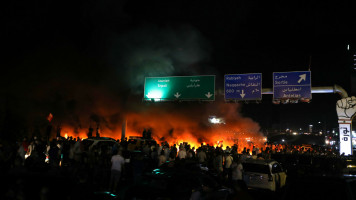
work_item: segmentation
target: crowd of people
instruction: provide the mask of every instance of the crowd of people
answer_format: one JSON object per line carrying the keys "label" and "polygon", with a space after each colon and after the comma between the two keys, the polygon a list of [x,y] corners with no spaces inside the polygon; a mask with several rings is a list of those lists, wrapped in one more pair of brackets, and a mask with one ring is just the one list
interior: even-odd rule
{"label": "crowd of people", "polygon": [[[341,156],[331,148],[321,147],[306,148],[301,145],[271,144],[267,144],[263,147],[258,148],[252,145],[249,147],[245,147],[239,153],[237,143],[233,146],[224,148],[207,145],[202,144],[199,148],[191,147],[188,143],[174,144],[170,145],[166,142],[161,143],[137,142],[132,143],[126,139],[121,141],[117,140],[109,145],[91,146],[92,143],[87,143],[80,138],[64,138],[62,137],[53,139],[49,141],[44,138],[35,137],[30,140],[26,138],[14,145],[0,143],[0,162],[1,172],[5,174],[9,172],[21,169],[33,172],[43,172],[54,171],[63,173],[64,170],[67,175],[71,176],[79,186],[85,184],[96,190],[109,190],[115,193],[119,190],[122,185],[134,182],[146,171],[162,166],[168,161],[193,160],[205,166],[219,176],[225,178],[227,184],[235,183],[238,187],[243,187],[242,177],[243,171],[243,167],[242,163],[247,159],[275,159],[281,162],[285,162],[288,168],[287,158],[292,156],[294,160],[299,156],[310,157],[319,157],[332,158],[337,162],[340,169],[344,168],[344,163],[345,157]],[[333,168],[338,165],[332,165]]]}

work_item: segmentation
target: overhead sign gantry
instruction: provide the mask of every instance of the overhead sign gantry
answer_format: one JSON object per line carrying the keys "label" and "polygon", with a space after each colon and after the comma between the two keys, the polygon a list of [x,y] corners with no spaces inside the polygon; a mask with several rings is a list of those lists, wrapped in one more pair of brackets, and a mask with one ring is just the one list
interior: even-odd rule
{"label": "overhead sign gantry", "polygon": [[[273,73],[273,88],[262,88],[262,74],[233,74],[225,75],[224,90],[225,100],[260,100],[262,94],[273,94],[275,101],[292,99],[297,100],[311,100],[311,93],[338,93],[343,97],[336,104],[339,121],[340,139],[340,154],[353,155],[351,140],[351,128],[352,120],[355,116],[356,110],[356,97],[348,97],[347,92],[339,86],[329,87],[311,87],[311,71],[301,71],[299,72],[277,72]],[[145,77],[144,97],[143,100],[148,101],[183,101],[187,100],[210,101],[215,101],[215,75],[210,75],[206,76],[182,76],[160,77]]]}

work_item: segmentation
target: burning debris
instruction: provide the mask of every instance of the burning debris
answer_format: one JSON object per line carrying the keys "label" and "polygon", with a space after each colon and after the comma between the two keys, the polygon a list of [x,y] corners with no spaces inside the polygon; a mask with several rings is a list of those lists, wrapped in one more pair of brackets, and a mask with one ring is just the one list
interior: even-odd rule
{"label": "burning debris", "polygon": [[[228,104],[222,103],[214,111],[224,123],[210,123],[211,118],[206,112],[212,109],[205,106],[191,106],[185,109],[173,107],[162,104],[158,106],[154,106],[138,111],[127,112],[125,115],[126,122],[125,137],[136,136],[150,136],[159,143],[167,142],[171,145],[176,144],[178,145],[185,142],[196,148],[200,147],[203,144],[225,148],[228,146],[238,145],[239,151],[242,151],[243,147],[253,147],[251,146],[261,147],[266,142],[260,130],[259,125],[251,119],[243,117],[238,112],[239,107],[238,104]],[[98,136],[99,126],[99,122],[96,136],[111,137],[117,139],[121,138],[122,129],[121,124],[117,124],[115,129],[110,129],[106,127],[100,127],[100,133]],[[86,138],[88,130],[79,131],[79,134],[75,135],[73,127],[63,126],[63,131],[74,137]],[[93,128],[89,127],[89,133],[93,133]]]}

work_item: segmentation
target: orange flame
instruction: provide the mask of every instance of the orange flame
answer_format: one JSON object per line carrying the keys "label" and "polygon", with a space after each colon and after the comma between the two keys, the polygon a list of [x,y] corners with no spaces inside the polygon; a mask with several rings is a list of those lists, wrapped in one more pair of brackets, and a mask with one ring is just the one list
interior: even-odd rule
{"label": "orange flame", "polygon": [[[134,136],[142,136],[143,129],[151,129],[153,138],[159,143],[166,141],[171,145],[175,144],[177,145],[186,142],[196,149],[202,145],[206,145],[223,147],[224,149],[228,146],[238,145],[239,153],[244,147],[252,149],[253,146],[260,147],[264,147],[265,137],[261,134],[259,125],[251,119],[242,117],[238,113],[238,104],[221,104],[219,114],[225,119],[225,124],[210,124],[208,121],[208,114],[204,114],[195,108],[182,110],[178,112],[174,112],[169,109],[158,107],[148,109],[143,112],[130,112],[125,114],[126,124],[126,132],[125,137]],[[108,127],[100,125],[102,137],[111,137],[115,139],[121,139],[122,122],[118,122],[115,126]],[[63,124],[62,129],[68,136],[84,138],[87,138],[88,129],[83,129],[75,128]]]}

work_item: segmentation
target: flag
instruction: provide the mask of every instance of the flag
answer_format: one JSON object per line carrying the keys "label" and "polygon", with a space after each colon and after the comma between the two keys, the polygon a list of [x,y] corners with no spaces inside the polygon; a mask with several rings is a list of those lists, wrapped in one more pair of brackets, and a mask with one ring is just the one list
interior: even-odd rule
{"label": "flag", "polygon": [[47,119],[50,123],[52,121],[53,117],[52,113],[49,113],[48,117],[47,115]]}

